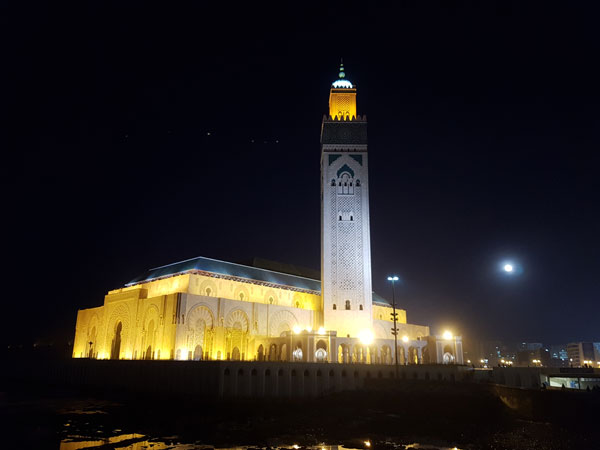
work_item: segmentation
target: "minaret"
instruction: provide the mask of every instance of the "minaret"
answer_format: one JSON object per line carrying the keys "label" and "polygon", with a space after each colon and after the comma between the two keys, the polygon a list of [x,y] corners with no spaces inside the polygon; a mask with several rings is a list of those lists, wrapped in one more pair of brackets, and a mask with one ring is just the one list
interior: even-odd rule
{"label": "minaret", "polygon": [[340,67],[339,79],[332,83],[329,100],[329,114],[323,118],[321,134],[321,198],[322,202],[321,231],[321,265],[323,316],[324,327],[328,330],[336,330],[339,337],[355,337],[372,330],[372,299],[368,180],[367,126],[366,116],[357,116],[356,103],[356,87],[345,78],[343,62]]}

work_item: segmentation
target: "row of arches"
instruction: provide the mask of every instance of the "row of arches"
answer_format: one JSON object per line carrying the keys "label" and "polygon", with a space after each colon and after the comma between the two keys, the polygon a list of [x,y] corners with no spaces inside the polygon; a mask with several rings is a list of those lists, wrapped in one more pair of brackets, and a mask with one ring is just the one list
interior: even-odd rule
{"label": "row of arches", "polygon": [[[369,379],[393,379],[397,376],[394,370],[349,370],[345,368],[313,368],[267,367],[250,368],[238,367],[225,367],[222,372],[222,387],[221,391],[223,396],[282,397],[316,396],[339,391],[362,388]],[[398,375],[401,380],[413,380],[455,382],[463,377],[460,373],[453,371],[419,370],[408,370],[404,369]]]}

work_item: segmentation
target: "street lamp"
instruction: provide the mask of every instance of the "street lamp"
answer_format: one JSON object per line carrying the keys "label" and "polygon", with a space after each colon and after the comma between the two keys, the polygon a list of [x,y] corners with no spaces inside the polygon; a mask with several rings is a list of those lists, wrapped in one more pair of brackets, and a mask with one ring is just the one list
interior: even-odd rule
{"label": "street lamp", "polygon": [[392,311],[393,324],[392,333],[394,336],[395,348],[394,346],[395,354],[395,367],[396,379],[398,379],[398,344],[397,340],[398,330],[396,325],[397,323],[397,317],[395,301],[395,282],[399,280],[399,277],[394,275],[395,276],[388,276],[386,280],[391,281],[392,285],[392,291],[393,295],[392,300],[393,313]]}

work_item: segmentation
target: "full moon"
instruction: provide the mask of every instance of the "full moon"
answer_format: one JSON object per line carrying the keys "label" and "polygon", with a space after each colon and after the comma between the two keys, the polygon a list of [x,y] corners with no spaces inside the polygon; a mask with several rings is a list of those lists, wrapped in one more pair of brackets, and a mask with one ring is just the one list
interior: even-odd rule
{"label": "full moon", "polygon": [[509,264],[505,264],[504,266],[504,270],[507,272],[512,272],[514,268],[513,269],[513,265]]}

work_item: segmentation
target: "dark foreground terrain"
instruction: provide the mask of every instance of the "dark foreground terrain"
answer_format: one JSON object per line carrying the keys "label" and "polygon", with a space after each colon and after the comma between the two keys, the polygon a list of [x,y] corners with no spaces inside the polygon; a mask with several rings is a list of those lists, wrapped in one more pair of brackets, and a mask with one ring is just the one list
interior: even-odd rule
{"label": "dark foreground terrain", "polygon": [[[230,447],[238,445],[257,447],[288,447],[294,444],[304,446],[341,444],[353,448],[366,447],[365,441],[370,440],[372,450],[402,449],[404,444],[416,442],[442,447],[468,449],[600,449],[599,413],[597,409],[569,411],[569,400],[560,409],[564,414],[533,417],[527,417],[506,407],[491,386],[466,383],[443,384],[423,381],[405,381],[401,388],[375,384],[363,392],[346,392],[308,401],[255,401],[215,402],[200,398],[164,397],[157,395],[136,395],[112,391],[80,391],[71,389],[25,385],[5,386],[0,398],[0,422],[4,428],[2,448],[42,448],[59,449],[61,440],[69,439],[74,441],[106,438],[127,433],[142,435],[149,441],[193,443],[199,446]],[[104,450],[127,446],[106,441],[100,448]],[[595,406],[598,393],[576,393],[593,397]]]}

